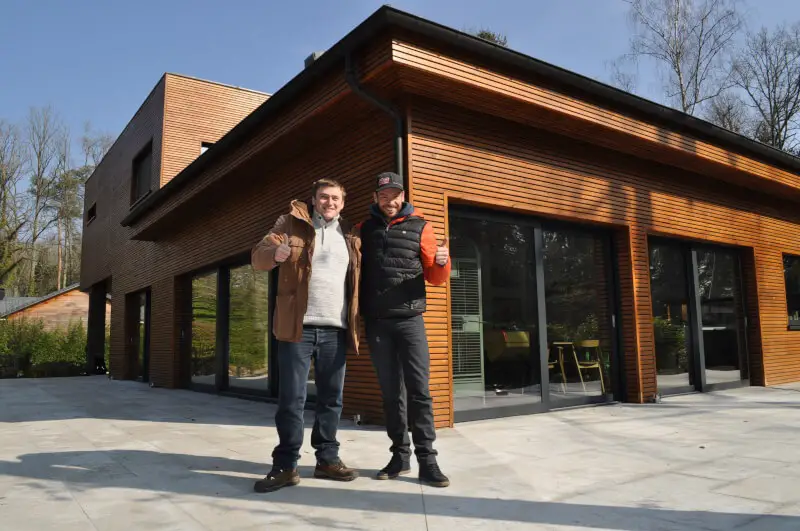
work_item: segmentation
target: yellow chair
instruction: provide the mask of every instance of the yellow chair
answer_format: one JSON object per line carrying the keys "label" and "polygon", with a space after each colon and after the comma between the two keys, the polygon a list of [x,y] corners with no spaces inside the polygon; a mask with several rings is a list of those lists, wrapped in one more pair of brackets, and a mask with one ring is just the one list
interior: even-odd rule
{"label": "yellow chair", "polygon": [[588,354],[587,359],[582,361],[579,358],[577,350],[573,347],[573,353],[578,372],[583,388],[584,392],[586,392],[585,384],[582,375],[582,370],[586,370],[597,369],[599,374],[602,394],[605,394],[605,389],[602,365],[602,353],[599,340],[584,340],[579,343],[579,348]]}

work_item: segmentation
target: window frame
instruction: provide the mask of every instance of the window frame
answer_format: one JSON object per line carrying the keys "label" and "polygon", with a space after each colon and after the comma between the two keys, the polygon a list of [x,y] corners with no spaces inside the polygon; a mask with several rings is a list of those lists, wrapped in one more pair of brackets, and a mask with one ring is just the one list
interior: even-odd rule
{"label": "window frame", "polygon": [[[184,387],[197,391],[233,396],[245,396],[250,398],[266,400],[272,402],[277,401],[279,389],[278,374],[277,340],[272,332],[273,328],[273,314],[277,289],[277,268],[270,272],[268,280],[269,284],[268,289],[269,298],[267,310],[268,320],[266,325],[269,332],[269,353],[276,353],[268,355],[267,388],[263,390],[248,390],[237,386],[231,387],[228,375],[230,328],[230,286],[231,270],[251,264],[249,251],[208,264],[180,275],[188,294],[183,301],[185,314],[179,326],[182,330],[182,341],[186,341],[181,352],[183,369],[186,373],[182,379]],[[217,274],[215,352],[217,376],[214,384],[201,384],[192,382],[191,373],[191,352],[193,332],[192,327],[192,298],[193,294],[192,279],[209,274]],[[308,395],[307,399],[309,403],[314,401],[315,396]]]}
{"label": "window frame", "polygon": [[[800,265],[800,255],[786,253],[782,253],[782,258],[784,273],[784,289],[786,301],[787,328],[791,331],[800,331],[800,319],[792,319],[791,307],[789,307],[790,291],[790,284],[788,274],[787,261],[792,260],[797,261]],[[800,296],[799,292],[796,296]],[[799,307],[796,311],[800,311]]]}

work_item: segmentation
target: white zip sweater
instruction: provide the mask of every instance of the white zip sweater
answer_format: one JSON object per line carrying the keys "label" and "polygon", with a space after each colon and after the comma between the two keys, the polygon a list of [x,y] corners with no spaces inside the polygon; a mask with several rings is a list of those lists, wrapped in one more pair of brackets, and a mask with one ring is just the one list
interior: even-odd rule
{"label": "white zip sweater", "polygon": [[348,301],[347,290],[347,274],[349,263],[349,254],[345,238],[337,218],[328,223],[315,211],[311,217],[316,233],[314,251],[311,261],[311,275],[309,281],[308,305],[304,318],[304,325],[317,326],[332,326],[346,329]]}

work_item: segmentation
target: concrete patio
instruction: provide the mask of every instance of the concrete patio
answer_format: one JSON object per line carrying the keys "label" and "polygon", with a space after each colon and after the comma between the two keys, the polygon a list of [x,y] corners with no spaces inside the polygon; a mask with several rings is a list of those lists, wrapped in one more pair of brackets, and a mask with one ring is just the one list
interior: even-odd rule
{"label": "concrete patio", "polygon": [[340,435],[344,461],[361,469],[363,478],[345,485],[312,479],[313,451],[305,446],[300,486],[266,495],[252,493],[252,482],[267,472],[270,452],[276,438],[271,405],[189,392],[153,389],[138,383],[109,381],[104,376],[68,379],[0,381],[0,529],[5,531],[154,529],[187,530],[323,529],[438,530],[491,529],[562,530],[799,530],[800,522],[800,386],[777,389],[756,388],[670,398],[661,404],[644,406],[623,405],[577,409],[541,415],[468,423],[439,433],[440,464],[452,481],[451,489],[422,488],[414,477],[380,483],[369,477],[388,460],[387,440],[380,428],[360,427],[344,421]]}

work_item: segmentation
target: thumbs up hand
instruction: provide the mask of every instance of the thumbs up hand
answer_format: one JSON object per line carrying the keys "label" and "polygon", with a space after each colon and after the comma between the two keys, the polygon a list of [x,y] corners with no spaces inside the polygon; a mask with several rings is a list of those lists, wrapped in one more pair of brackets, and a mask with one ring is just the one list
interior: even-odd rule
{"label": "thumbs up hand", "polygon": [[287,234],[284,233],[282,236],[282,243],[276,248],[275,253],[275,262],[279,263],[283,263],[288,259],[291,254],[291,250],[288,244],[289,239]]}
{"label": "thumbs up hand", "polygon": [[435,256],[435,261],[438,265],[442,267],[446,265],[449,259],[449,251],[447,247],[447,243],[445,239],[442,239],[438,244]]}

